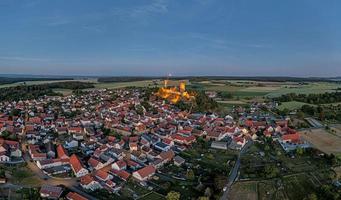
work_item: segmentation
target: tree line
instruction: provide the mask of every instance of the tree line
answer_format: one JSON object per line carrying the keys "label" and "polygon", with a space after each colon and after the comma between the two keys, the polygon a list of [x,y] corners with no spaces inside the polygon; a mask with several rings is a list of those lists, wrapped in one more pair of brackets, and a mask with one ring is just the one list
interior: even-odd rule
{"label": "tree line", "polygon": [[60,82],[44,84],[36,85],[23,85],[19,86],[11,87],[0,88],[0,101],[14,101],[31,99],[35,99],[45,95],[50,96],[61,96],[62,94],[53,91],[53,89],[61,88],[62,89],[81,90],[79,89],[93,88],[95,84],[91,83],[74,81],[76,82],[69,81],[71,82]]}
{"label": "tree line", "polygon": [[311,104],[324,104],[341,102],[341,92],[326,92],[328,93],[316,94],[299,94],[293,93],[285,94],[279,97],[272,99],[276,101],[283,102],[296,101],[303,102]]}

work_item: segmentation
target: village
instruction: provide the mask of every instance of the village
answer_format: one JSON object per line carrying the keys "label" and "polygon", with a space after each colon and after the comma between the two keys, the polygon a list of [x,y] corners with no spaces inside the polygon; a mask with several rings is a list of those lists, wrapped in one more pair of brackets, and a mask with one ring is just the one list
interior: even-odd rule
{"label": "village", "polygon": [[[204,143],[205,149],[200,149],[207,151],[226,173],[225,188],[219,192],[222,194],[228,191],[239,169],[239,159],[238,154],[257,140],[260,132],[266,137],[270,137],[279,142],[284,151],[288,152],[300,148],[309,148],[310,146],[295,130],[288,127],[288,119],[261,112],[260,106],[256,104],[252,105],[249,111],[236,109],[233,115],[220,116],[214,113],[192,113],[180,110],[176,105],[154,94],[149,94],[141,88],[129,88],[113,90],[92,90],[82,95],[54,96],[45,96],[38,99],[14,102],[0,102],[0,132],[2,137],[0,141],[0,163],[12,165],[19,163],[27,163],[27,167],[39,176],[45,184],[41,186],[39,193],[41,198],[56,199],[63,197],[70,200],[83,199],[97,199],[95,191],[104,191],[108,194],[126,197],[124,189],[128,185],[134,184],[131,190],[138,187],[148,191],[158,190],[157,182],[159,178],[164,176],[169,178],[174,168],[180,169],[171,177],[183,180],[189,179],[188,172],[195,168],[191,156],[182,156],[197,147],[199,143]],[[228,150],[234,152],[234,156],[229,157],[223,166],[212,152],[223,152]],[[130,191],[131,197],[137,199],[143,195]],[[4,175],[1,179],[1,184],[10,184]],[[65,195],[65,186],[70,191]],[[228,181],[228,176],[234,176],[232,180]],[[49,184],[56,180],[57,185]]]}

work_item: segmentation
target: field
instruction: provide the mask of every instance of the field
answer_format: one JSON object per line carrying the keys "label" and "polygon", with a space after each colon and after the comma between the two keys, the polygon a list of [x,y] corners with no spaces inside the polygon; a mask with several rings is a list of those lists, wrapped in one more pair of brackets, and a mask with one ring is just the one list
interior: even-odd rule
{"label": "field", "polygon": [[330,133],[328,132],[324,129],[314,129],[310,130],[302,131],[300,133],[303,138],[309,142],[316,148],[325,153],[329,154],[333,153],[334,154],[340,154],[341,152],[341,137]]}
{"label": "field", "polygon": [[339,137],[341,137],[341,124],[333,124],[331,125],[330,126],[331,130],[333,134]]}
{"label": "field", "polygon": [[281,110],[287,109],[290,110],[295,110],[299,109],[304,105],[308,105],[312,106],[314,105],[305,103],[296,101],[291,101],[289,102],[282,102],[280,106],[278,106],[278,109]]}
{"label": "field", "polygon": [[303,199],[308,195],[314,192],[315,192],[315,183],[313,183],[311,177],[310,177],[306,174],[300,174],[296,175],[293,175],[284,177],[283,183],[286,194],[288,197],[288,198],[293,200],[296,199]]}
{"label": "field", "polygon": [[[139,81],[125,82],[121,82],[103,83],[99,83],[95,84],[95,87],[101,89],[114,89],[128,87],[160,87],[164,85],[164,82],[161,80],[146,80],[144,81]],[[178,86],[181,81],[186,82],[187,86],[189,84],[188,80],[183,80],[177,81],[171,80],[168,82],[168,86]]]}
{"label": "field", "polygon": [[307,94],[314,93],[318,93],[333,92],[337,88],[341,87],[341,83],[329,83],[323,82],[302,84],[294,82],[272,82],[250,81],[242,81],[214,80],[210,81],[192,82],[193,87],[206,90],[221,91],[230,92],[234,97],[239,98],[246,98],[263,96],[268,97],[277,97],[284,94],[290,93]]}
{"label": "field", "polygon": [[64,82],[73,82],[71,81],[86,82],[97,83],[97,80],[95,79],[78,79],[80,80],[74,79],[76,80],[59,80],[43,81],[32,81],[20,82],[9,84],[4,84],[0,85],[0,88],[11,87],[23,85],[25,82],[25,85],[38,85],[51,83]]}
{"label": "field", "polygon": [[274,180],[269,180],[267,181],[262,181],[258,182],[258,199],[263,200],[286,200],[287,198],[285,195],[283,188],[280,188],[276,186],[276,181]]}
{"label": "field", "polygon": [[316,187],[320,187],[320,178],[323,182],[324,177],[320,177],[316,175],[303,173],[296,174],[284,176],[280,179],[279,178],[267,180],[255,181],[239,181],[235,183],[232,187],[230,194],[230,199],[235,200],[243,199],[266,200],[290,200],[303,199],[316,191]]}
{"label": "field", "polygon": [[229,199],[234,200],[246,199],[249,200],[257,200],[258,193],[257,190],[257,182],[252,182],[248,181],[250,182],[236,182],[232,187],[231,191],[229,195]]}
{"label": "field", "polygon": [[[193,81],[183,80],[187,82],[188,87],[199,89],[214,91],[223,91],[230,92],[235,98],[239,98],[270,97],[274,97],[289,93],[299,93],[303,94],[316,93],[332,92],[336,89],[341,87],[341,83],[329,83],[325,82],[311,83],[302,84],[297,82],[272,82],[256,81],[220,80],[198,81],[200,82]],[[87,78],[89,79],[62,80],[40,81],[26,81],[25,84],[28,85],[34,85],[58,82],[71,81],[79,81],[95,83],[95,87],[101,89],[105,88],[112,89],[135,86],[138,87],[143,87],[162,86],[164,81],[160,79],[139,81],[123,82],[113,82],[105,83],[99,82],[94,78]],[[4,87],[8,87],[22,85],[24,82],[16,82],[18,83],[6,84],[0,85],[0,88]],[[179,84],[179,80],[169,80],[169,86],[175,86]]]}
{"label": "field", "polygon": [[57,88],[59,89],[53,89],[54,92],[63,94],[63,96],[68,96],[72,94],[72,90],[70,89],[61,89]]}

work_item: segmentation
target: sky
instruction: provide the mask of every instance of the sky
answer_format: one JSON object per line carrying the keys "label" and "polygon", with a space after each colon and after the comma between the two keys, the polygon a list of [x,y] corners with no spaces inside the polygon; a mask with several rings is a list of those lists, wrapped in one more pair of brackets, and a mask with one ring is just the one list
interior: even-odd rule
{"label": "sky", "polygon": [[0,0],[0,74],[72,75],[127,76],[161,76],[169,74],[176,76],[192,75],[199,76],[209,75],[234,76],[341,76],[341,1],[337,0],[213,0],[46,0]]}

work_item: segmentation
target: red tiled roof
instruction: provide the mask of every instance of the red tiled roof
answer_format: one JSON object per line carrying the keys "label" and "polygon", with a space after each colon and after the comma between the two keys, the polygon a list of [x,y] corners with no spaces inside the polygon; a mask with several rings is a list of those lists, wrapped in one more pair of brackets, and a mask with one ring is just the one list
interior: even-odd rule
{"label": "red tiled roof", "polygon": [[98,177],[103,180],[108,179],[106,178],[110,175],[108,173],[101,169],[97,171],[96,172],[96,177]]}
{"label": "red tiled roof", "polygon": [[68,155],[67,155],[65,150],[61,144],[59,146],[58,144],[57,151],[58,158],[68,157]]}
{"label": "red tiled roof", "polygon": [[130,177],[130,173],[126,172],[128,171],[122,170],[118,170],[112,169],[111,172],[112,174],[116,175],[121,178],[121,179],[126,180]]}
{"label": "red tiled roof", "polygon": [[69,192],[66,196],[67,199],[70,200],[88,200],[88,199],[81,195],[77,193],[73,192]]}
{"label": "red tiled roof", "polygon": [[83,185],[87,185],[91,183],[93,180],[94,182],[94,178],[90,175],[92,174],[88,174],[86,175],[82,177],[81,176],[80,183]]}
{"label": "red tiled roof", "polygon": [[156,169],[154,166],[150,165],[147,166],[141,169],[136,171],[136,173],[137,173],[143,178],[144,178],[154,173],[155,173]]}
{"label": "red tiled roof", "polygon": [[88,160],[88,164],[92,167],[94,168],[97,167],[100,162],[101,161],[99,161],[96,159],[92,157]]}
{"label": "red tiled roof", "polygon": [[282,140],[289,140],[293,142],[296,142],[300,140],[300,135],[297,133],[293,134],[287,134],[282,136]]}
{"label": "red tiled roof", "polygon": [[83,167],[80,161],[76,155],[74,153],[70,158],[70,164],[76,173],[80,171]]}
{"label": "red tiled roof", "polygon": [[117,166],[121,169],[124,167],[128,166],[127,165],[123,160],[120,160],[116,162]]}
{"label": "red tiled roof", "polygon": [[56,198],[60,197],[61,193],[62,195],[63,189],[60,187],[53,186],[47,185],[43,185],[40,190],[40,193],[43,194],[47,195],[51,198]]}

